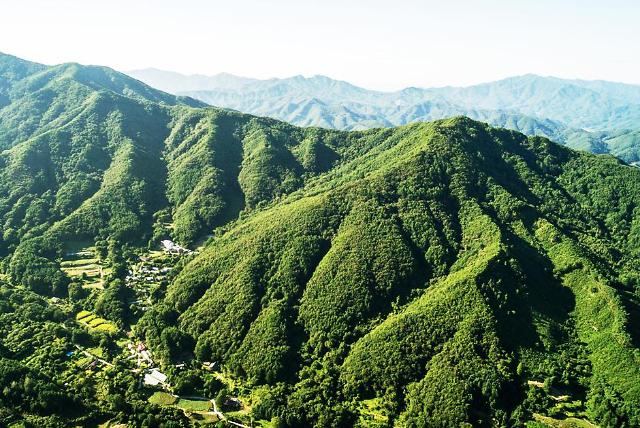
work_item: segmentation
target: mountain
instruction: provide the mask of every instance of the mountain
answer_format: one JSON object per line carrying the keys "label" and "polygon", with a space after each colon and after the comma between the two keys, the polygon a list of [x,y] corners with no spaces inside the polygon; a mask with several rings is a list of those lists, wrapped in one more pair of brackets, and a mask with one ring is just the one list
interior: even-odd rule
{"label": "mountain", "polygon": [[[0,420],[42,426],[96,426],[108,421],[136,426],[190,426],[220,415],[208,411],[212,397],[225,418],[246,424],[253,420],[278,426],[523,426],[552,426],[562,420],[605,426],[638,426],[640,402],[640,171],[611,156],[574,151],[545,139],[495,127],[464,117],[361,131],[302,128],[284,122],[202,105],[192,99],[171,96],[109,69],[71,64],[48,67],[1,55],[0,84],[8,101],[0,112],[0,218],[2,222],[0,298]],[[170,239],[198,251],[158,250],[161,241]],[[150,379],[175,395],[138,386]]]}
{"label": "mountain", "polygon": [[21,60],[11,56],[0,54],[0,93],[2,97],[2,108],[0,112],[0,149],[9,148],[20,142],[40,134],[46,134],[47,130],[68,126],[78,114],[78,110],[95,108],[100,102],[102,97],[124,97],[128,100],[174,105],[180,103],[193,106],[204,106],[201,102],[183,97],[176,97],[153,89],[136,80],[125,76],[105,67],[88,67],[75,64],[64,64],[52,67],[47,67]]}
{"label": "mountain", "polygon": [[601,81],[566,80],[550,77],[544,77],[533,75],[526,75],[466,88],[443,88],[431,91],[446,97],[452,101],[466,107],[472,107],[486,109],[503,109],[514,110],[530,116],[548,118],[562,122],[573,128],[594,130],[621,129],[637,128],[638,118],[640,118],[640,86]]}
{"label": "mountain", "polygon": [[[156,70],[150,72],[142,70],[130,74],[152,86],[172,92],[186,94],[212,105],[230,108],[247,113],[272,117],[302,126],[316,126],[348,130],[396,126],[419,121],[429,121],[458,115],[462,115],[532,135],[543,136],[570,147],[600,153],[611,153],[629,162],[640,162],[635,149],[628,151],[628,145],[638,146],[637,132],[640,121],[640,86],[602,81],[565,80],[556,78],[526,75],[463,88],[450,87],[425,89],[411,88],[389,93],[368,90],[323,76],[304,77],[300,76],[284,79],[254,80],[224,75],[224,79],[214,75],[208,87],[204,76],[196,80],[190,76]],[[618,139],[621,134],[625,134],[623,147],[619,146]]]}
{"label": "mountain", "polygon": [[245,78],[225,73],[221,73],[213,76],[197,75],[185,75],[178,73],[160,70],[151,68],[135,70],[127,72],[128,75],[142,81],[153,81],[153,87],[169,93],[217,89],[239,89],[258,80]]}
{"label": "mountain", "polygon": [[[300,426],[332,419],[348,425],[351,400],[381,400],[400,426],[457,425],[467,423],[474,426],[510,424],[521,399],[535,401],[521,385],[527,381],[557,376],[562,389],[571,395],[585,393],[594,403],[610,393],[626,403],[638,398],[637,328],[635,324],[637,296],[629,276],[638,272],[630,263],[636,256],[638,171],[611,158],[576,153],[542,139],[491,128],[467,119],[455,119],[388,130],[359,133],[348,147],[360,147],[358,156],[345,158],[338,146],[339,164],[285,199],[235,224],[189,264],[168,288],[166,300],[141,320],[149,343],[162,343],[157,319],[175,319],[180,330],[195,340],[194,353],[201,360],[223,362],[237,376],[246,378],[255,386],[285,381],[286,390],[272,393],[286,405],[272,413]],[[324,402],[342,403],[327,411]],[[603,392],[595,379],[606,379]]]}

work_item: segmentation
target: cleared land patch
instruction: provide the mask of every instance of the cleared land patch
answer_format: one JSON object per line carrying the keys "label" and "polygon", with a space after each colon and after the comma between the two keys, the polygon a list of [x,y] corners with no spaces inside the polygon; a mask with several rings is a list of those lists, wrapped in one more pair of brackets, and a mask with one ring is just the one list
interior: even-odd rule
{"label": "cleared land patch", "polygon": [[84,288],[92,288],[103,289],[103,278],[106,273],[103,269],[99,260],[96,255],[95,247],[91,246],[80,246],[83,244],[78,244],[70,247],[60,264],[62,270],[72,279],[77,280],[81,280]]}
{"label": "cleared land patch", "polygon": [[89,330],[107,333],[112,334],[116,334],[118,330],[117,326],[112,322],[99,317],[91,312],[84,310],[79,312],[76,316],[76,321],[88,328]]}

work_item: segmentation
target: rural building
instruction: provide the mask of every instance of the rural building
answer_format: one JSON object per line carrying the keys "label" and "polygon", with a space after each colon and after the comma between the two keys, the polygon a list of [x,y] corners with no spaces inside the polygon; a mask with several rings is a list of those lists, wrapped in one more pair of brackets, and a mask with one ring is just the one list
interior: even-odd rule
{"label": "rural building", "polygon": [[156,369],[152,369],[152,370],[144,375],[144,384],[150,386],[165,386],[166,384],[167,376]]}

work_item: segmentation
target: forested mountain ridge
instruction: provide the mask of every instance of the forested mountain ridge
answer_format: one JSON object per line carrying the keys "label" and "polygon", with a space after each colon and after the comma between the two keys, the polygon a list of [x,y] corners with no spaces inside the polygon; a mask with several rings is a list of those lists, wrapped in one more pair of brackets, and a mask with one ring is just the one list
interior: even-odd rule
{"label": "forested mountain ridge", "polygon": [[[545,139],[493,127],[464,117],[398,127],[349,132],[303,127],[211,107],[156,91],[112,70],[74,65],[46,67],[0,56],[0,86],[9,101],[0,111],[0,204],[2,265],[0,315],[4,323],[30,324],[0,338],[0,380],[12,393],[0,401],[0,416],[53,415],[57,427],[78,416],[46,407],[47,396],[92,412],[92,419],[127,421],[135,426],[145,426],[136,415],[152,412],[139,407],[144,395],[127,367],[94,394],[109,403],[104,408],[79,396],[65,396],[55,381],[39,390],[26,385],[55,375],[49,357],[61,366],[70,345],[90,341],[55,324],[64,316],[41,296],[58,296],[73,316],[81,309],[97,312],[144,341],[176,387],[195,389],[205,361],[252,398],[249,417],[288,426],[521,426],[535,417],[574,414],[605,426],[640,425],[640,287],[638,267],[640,252],[640,170],[613,157],[576,152]],[[201,251],[175,263],[167,280],[155,286],[141,317],[132,304],[128,265],[167,237],[187,246],[213,234]],[[110,272],[103,289],[84,289],[59,268],[70,247],[80,241],[94,245]],[[40,351],[30,355],[19,339],[35,328]],[[116,340],[107,334],[96,341],[113,350]],[[190,369],[182,375],[174,365],[185,363]],[[167,415],[183,424],[181,412]],[[32,406],[22,398],[37,394]],[[42,372],[26,366],[36,360]],[[115,358],[114,370],[127,365]],[[55,352],[41,346],[53,342]]]}
{"label": "forested mountain ridge", "polygon": [[463,115],[498,126],[520,131],[528,135],[542,136],[573,148],[599,153],[611,153],[628,162],[639,162],[637,133],[640,116],[640,86],[601,81],[570,80],[532,75],[519,76],[467,87],[409,88],[394,92],[384,92],[368,90],[323,76],[260,80],[243,78],[225,74],[213,76],[188,76],[157,70],[130,71],[131,75],[155,87],[174,93],[182,93],[216,106],[231,108],[247,113],[272,117],[302,126],[318,126],[347,130],[397,126],[413,122],[434,120],[459,115]]}
{"label": "forested mountain ridge", "polygon": [[[188,105],[199,105],[197,101],[172,97],[108,69],[73,65],[42,68],[8,56],[6,69],[38,69],[35,73],[6,79],[10,103],[0,110],[0,126],[4,150],[0,156],[0,214],[3,223],[2,252],[35,255],[15,258],[9,270],[18,278],[42,290],[59,283],[52,271],[39,269],[54,255],[64,253],[64,242],[100,238],[140,243],[153,237],[153,223],[173,223],[173,238],[187,245],[236,217],[242,209],[250,209],[300,187],[312,176],[328,169],[339,157],[332,146],[348,150],[347,143],[354,137],[338,138],[340,133],[316,129],[301,129],[283,123],[213,108],[192,109]],[[30,93],[20,96],[33,82],[39,82]]]}
{"label": "forested mountain ridge", "polygon": [[61,126],[76,114],[76,110],[92,100],[96,93],[106,93],[122,96],[144,102],[152,102],[170,105],[183,104],[203,107],[203,103],[184,97],[177,97],[155,90],[136,80],[123,75],[105,67],[89,66],[81,66],[77,64],[65,64],[49,67],[22,60],[8,55],[0,54],[0,93],[2,97],[1,126],[2,150],[54,127]]}
{"label": "forested mountain ridge", "polygon": [[[166,300],[140,321],[150,343],[161,343],[160,333],[170,325],[158,325],[159,319],[176,319],[179,329],[194,340],[196,358],[224,363],[233,373],[258,385],[284,382],[287,386],[278,398],[283,404],[266,415],[285,418],[291,424],[352,423],[352,400],[382,399],[393,420],[401,426],[488,425],[518,424],[518,418],[537,407],[534,391],[522,387],[528,380],[556,378],[558,388],[586,397],[595,418],[606,426],[638,423],[633,403],[638,402],[637,270],[638,214],[636,185],[640,171],[611,159],[578,154],[544,140],[493,129],[464,118],[394,129],[367,154],[339,166],[272,207],[241,222],[211,243],[169,286]],[[620,405],[611,403],[606,397],[619,397]]]}

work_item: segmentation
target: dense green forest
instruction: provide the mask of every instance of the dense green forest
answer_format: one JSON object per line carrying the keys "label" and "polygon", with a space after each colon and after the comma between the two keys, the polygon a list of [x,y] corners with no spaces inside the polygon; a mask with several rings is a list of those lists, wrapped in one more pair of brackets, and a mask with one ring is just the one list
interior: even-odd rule
{"label": "dense green forest", "polygon": [[[348,132],[307,128],[202,105],[194,100],[167,95],[109,69],[71,65],[45,67],[0,54],[0,258],[0,420],[15,426],[96,426],[107,421],[138,426],[184,426],[198,423],[176,407],[159,405],[140,384],[141,373],[127,356],[126,340],[143,340],[169,379],[175,396],[203,395],[228,408],[236,397],[252,397],[239,421],[275,427],[324,426],[546,426],[569,418],[606,427],[639,426],[640,418],[640,170],[614,157],[576,152],[545,139],[496,128],[462,117],[389,129]],[[141,291],[131,287],[132,265],[147,260],[166,238],[199,251],[183,256],[157,256],[168,275],[155,282],[142,308],[135,305]],[[102,368],[86,378],[79,350],[100,356]],[[86,270],[78,274],[81,263],[98,266],[100,283],[95,285]],[[79,246],[90,253],[91,261],[76,261]],[[215,367],[215,376],[202,367]]]}

